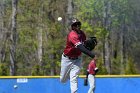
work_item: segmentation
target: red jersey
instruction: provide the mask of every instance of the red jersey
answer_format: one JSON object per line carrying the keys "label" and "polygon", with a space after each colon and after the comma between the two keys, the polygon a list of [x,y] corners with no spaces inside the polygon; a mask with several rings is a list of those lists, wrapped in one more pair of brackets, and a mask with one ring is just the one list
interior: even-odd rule
{"label": "red jersey", "polygon": [[96,66],[96,60],[94,59],[92,60],[91,61],[88,66],[88,70],[89,74],[91,74],[95,75],[97,73],[95,72]]}
{"label": "red jersey", "polygon": [[81,51],[77,48],[77,45],[82,44],[86,39],[86,38],[85,34],[82,30],[80,34],[73,30],[68,34],[67,38],[66,47],[64,50],[64,54],[67,56],[72,57],[77,57],[81,55]]}

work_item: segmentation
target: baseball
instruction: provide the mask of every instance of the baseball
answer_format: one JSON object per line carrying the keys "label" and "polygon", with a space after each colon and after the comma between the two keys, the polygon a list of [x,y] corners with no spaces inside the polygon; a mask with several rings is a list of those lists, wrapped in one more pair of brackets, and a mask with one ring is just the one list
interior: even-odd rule
{"label": "baseball", "polygon": [[62,21],[62,17],[58,17],[57,21],[58,19],[58,21]]}
{"label": "baseball", "polygon": [[14,85],[14,89],[18,88],[18,86],[16,85]]}

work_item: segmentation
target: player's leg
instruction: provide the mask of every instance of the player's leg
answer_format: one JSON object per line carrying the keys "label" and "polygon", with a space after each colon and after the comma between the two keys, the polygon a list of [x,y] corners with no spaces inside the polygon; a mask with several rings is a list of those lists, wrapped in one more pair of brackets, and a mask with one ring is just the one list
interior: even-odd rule
{"label": "player's leg", "polygon": [[65,58],[62,54],[61,62],[61,66],[60,79],[61,82],[64,83],[69,79],[69,75],[72,63],[66,56]]}
{"label": "player's leg", "polygon": [[81,58],[78,59],[73,61],[73,65],[70,72],[70,81],[71,93],[77,93],[78,87],[78,83],[77,79],[80,72],[81,64]]}
{"label": "player's leg", "polygon": [[88,93],[94,93],[95,85],[95,76],[90,74],[88,76],[88,80],[90,87]]}

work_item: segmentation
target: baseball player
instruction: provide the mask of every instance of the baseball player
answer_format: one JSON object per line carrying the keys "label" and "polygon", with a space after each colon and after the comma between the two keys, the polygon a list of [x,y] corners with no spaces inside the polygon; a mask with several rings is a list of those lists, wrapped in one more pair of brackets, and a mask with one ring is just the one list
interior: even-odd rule
{"label": "baseball player", "polygon": [[96,57],[92,59],[88,66],[86,79],[88,79],[88,84],[89,82],[90,87],[88,91],[88,93],[94,93],[95,85],[95,76],[98,71],[98,68],[96,66]]}
{"label": "baseball player", "polygon": [[85,34],[81,29],[81,22],[77,19],[73,19],[72,22],[71,26],[71,30],[67,36],[66,46],[63,52],[61,59],[61,65],[60,80],[63,84],[64,83],[69,79],[70,79],[70,85],[71,93],[77,93],[78,88],[78,84],[77,81],[79,73],[80,73],[81,63],[82,62],[81,53],[84,53],[92,58],[94,58],[94,56],[95,56],[93,52],[89,51],[88,49],[84,47],[83,43],[84,43],[86,39],[86,35]]}

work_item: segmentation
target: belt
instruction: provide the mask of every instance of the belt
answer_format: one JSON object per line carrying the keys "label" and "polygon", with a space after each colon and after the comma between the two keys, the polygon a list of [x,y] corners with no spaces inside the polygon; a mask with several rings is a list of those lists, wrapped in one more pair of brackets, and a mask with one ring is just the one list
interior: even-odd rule
{"label": "belt", "polygon": [[69,59],[74,60],[78,59],[78,57],[70,57],[64,54],[63,55],[63,56],[69,58]]}

